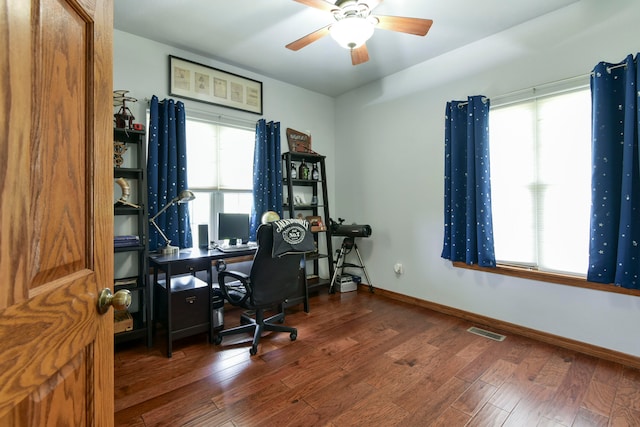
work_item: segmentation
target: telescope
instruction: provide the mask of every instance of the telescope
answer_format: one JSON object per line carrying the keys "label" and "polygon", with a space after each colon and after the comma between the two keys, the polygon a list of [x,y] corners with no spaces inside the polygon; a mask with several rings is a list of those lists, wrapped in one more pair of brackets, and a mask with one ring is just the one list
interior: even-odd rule
{"label": "telescope", "polygon": [[[335,268],[331,280],[329,292],[334,293],[334,286],[336,285],[338,277],[342,277],[344,267],[359,268],[364,271],[370,292],[373,292],[373,285],[369,277],[362,258],[355,242],[355,238],[360,237],[369,237],[372,232],[370,225],[357,225],[359,224],[343,225],[344,219],[339,218],[337,223],[333,219],[329,218],[331,232],[333,236],[344,236],[341,248],[337,253],[335,264]],[[345,258],[354,248],[360,264],[345,263]]]}
{"label": "telescope", "polygon": [[339,223],[330,218],[331,232],[333,236],[356,237],[369,237],[372,232],[370,225],[361,225],[355,224],[347,225],[343,225],[344,219],[338,218]]}

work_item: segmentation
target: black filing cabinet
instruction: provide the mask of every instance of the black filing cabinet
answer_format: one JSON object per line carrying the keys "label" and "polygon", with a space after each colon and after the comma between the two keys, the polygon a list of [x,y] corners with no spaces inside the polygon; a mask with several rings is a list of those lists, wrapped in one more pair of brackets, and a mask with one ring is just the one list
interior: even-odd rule
{"label": "black filing cabinet", "polygon": [[[172,357],[172,342],[177,339],[201,333],[207,333],[211,342],[213,338],[212,308],[211,304],[213,295],[212,291],[211,260],[207,258],[198,259],[178,260],[168,265],[164,275],[160,276],[158,268],[154,268],[155,285],[154,294],[154,301],[155,323],[160,322],[165,326],[167,337],[167,356]],[[195,276],[197,271],[206,271],[207,282]],[[166,277],[170,277],[171,286],[168,290]]]}
{"label": "black filing cabinet", "polygon": [[[209,331],[209,293],[208,286],[206,282],[192,275],[172,276],[170,299],[171,297],[172,323],[172,334],[174,339],[178,339],[182,337]],[[166,281],[160,279],[157,283],[158,287],[158,298],[160,306],[158,313],[166,323],[167,303]]]}

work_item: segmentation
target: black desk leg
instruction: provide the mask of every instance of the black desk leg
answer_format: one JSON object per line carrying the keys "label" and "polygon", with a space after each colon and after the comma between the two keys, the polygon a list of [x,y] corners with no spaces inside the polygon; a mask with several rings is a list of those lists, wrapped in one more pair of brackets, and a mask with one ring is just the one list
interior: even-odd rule
{"label": "black desk leg", "polygon": [[166,309],[166,324],[167,346],[167,357],[170,358],[172,357],[172,323],[171,284],[171,263],[167,264],[165,281],[166,299],[167,308]]}
{"label": "black desk leg", "polygon": [[209,343],[214,343],[214,325],[213,302],[213,291],[212,272],[212,268],[210,265],[207,271],[208,298],[209,320]]}

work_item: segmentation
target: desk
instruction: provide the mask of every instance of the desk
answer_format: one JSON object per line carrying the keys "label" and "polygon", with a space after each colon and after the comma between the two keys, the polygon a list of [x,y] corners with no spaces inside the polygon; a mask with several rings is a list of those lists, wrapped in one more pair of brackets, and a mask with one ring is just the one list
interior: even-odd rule
{"label": "desk", "polygon": [[[211,306],[213,295],[212,265],[214,261],[238,257],[253,256],[255,248],[234,252],[222,252],[218,250],[194,249],[182,250],[178,253],[169,255],[153,254],[149,255],[149,263],[154,279],[154,332],[156,319],[162,318],[166,326],[167,344],[167,357],[172,357],[172,344],[173,340],[203,332],[208,332],[210,342],[213,342],[214,335],[213,326],[213,311]],[[207,282],[203,281],[195,276],[198,271],[207,271]],[[159,277],[162,271],[164,278]]]}

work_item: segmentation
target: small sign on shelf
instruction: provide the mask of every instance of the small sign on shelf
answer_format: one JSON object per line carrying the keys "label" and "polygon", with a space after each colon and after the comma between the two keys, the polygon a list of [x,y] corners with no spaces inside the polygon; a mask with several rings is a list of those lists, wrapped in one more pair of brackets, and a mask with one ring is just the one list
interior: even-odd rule
{"label": "small sign on shelf", "polygon": [[298,153],[315,154],[319,154],[311,149],[311,135],[306,133],[301,132],[287,127],[286,132],[289,149],[292,152]]}

